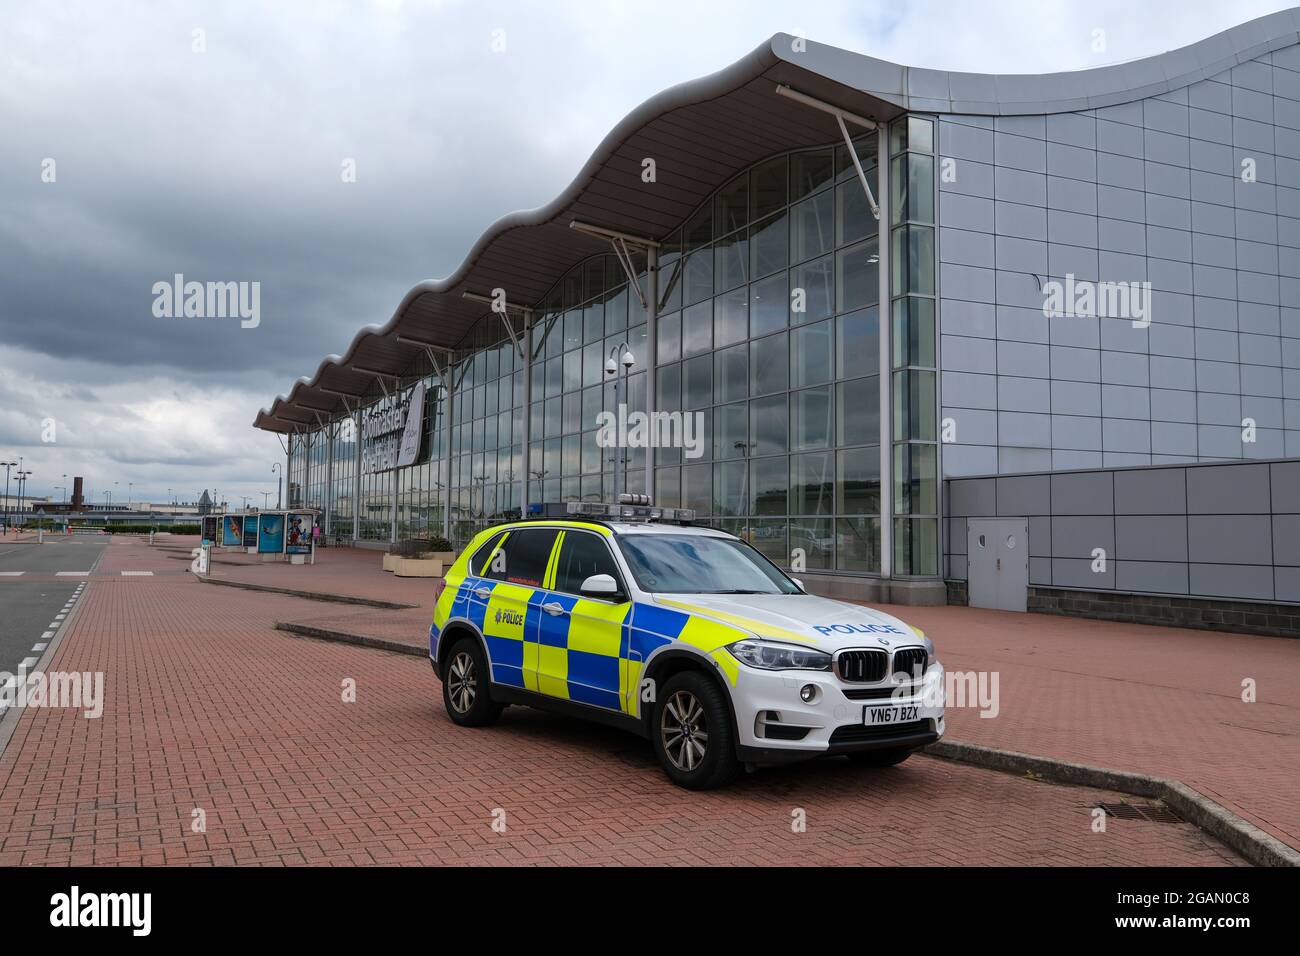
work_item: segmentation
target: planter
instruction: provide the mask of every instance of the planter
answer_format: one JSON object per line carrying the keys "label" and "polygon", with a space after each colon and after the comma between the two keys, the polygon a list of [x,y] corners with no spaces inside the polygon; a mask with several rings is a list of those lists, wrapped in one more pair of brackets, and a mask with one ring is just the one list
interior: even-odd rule
{"label": "planter", "polygon": [[397,577],[443,577],[443,562],[439,559],[413,558],[395,558],[393,571]]}
{"label": "planter", "polygon": [[446,551],[444,552],[428,552],[423,556],[427,559],[434,559],[441,560],[444,564],[448,566],[454,562],[456,555],[455,551]]}
{"label": "planter", "polygon": [[382,571],[391,572],[395,570],[395,565],[397,561],[402,560],[399,556],[392,554],[384,553],[383,558]]}

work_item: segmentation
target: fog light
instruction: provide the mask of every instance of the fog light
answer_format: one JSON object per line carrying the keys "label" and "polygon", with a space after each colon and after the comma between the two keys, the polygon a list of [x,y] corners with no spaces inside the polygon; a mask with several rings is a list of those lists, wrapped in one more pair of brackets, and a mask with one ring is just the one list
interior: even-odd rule
{"label": "fog light", "polygon": [[812,684],[805,684],[800,690],[800,696],[802,701],[806,703],[810,703],[816,698],[817,692],[816,686]]}

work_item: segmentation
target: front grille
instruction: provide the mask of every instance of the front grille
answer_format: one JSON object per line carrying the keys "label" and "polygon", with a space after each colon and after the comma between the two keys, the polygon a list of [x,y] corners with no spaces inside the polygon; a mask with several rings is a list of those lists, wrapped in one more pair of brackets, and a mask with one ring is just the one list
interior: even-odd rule
{"label": "front grille", "polygon": [[859,724],[845,725],[835,729],[830,738],[830,744],[860,742],[888,738],[902,737],[931,731],[931,723],[927,719],[907,723],[888,725],[871,725]]}
{"label": "front grille", "polygon": [[866,683],[874,683],[883,680],[886,675],[888,666],[888,654],[883,650],[866,649],[841,651],[835,661],[835,672],[840,679],[847,682]]}
{"label": "front grille", "polygon": [[928,653],[924,647],[905,647],[896,651],[894,657],[894,674],[905,673],[917,679],[924,674],[928,666]]}

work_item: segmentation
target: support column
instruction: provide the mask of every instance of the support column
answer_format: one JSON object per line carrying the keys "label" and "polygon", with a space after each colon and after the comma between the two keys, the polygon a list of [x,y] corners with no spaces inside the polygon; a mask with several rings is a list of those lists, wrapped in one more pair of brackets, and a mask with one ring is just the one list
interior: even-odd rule
{"label": "support column", "polygon": [[[529,503],[529,484],[531,461],[530,449],[531,435],[531,360],[533,352],[533,326],[531,313],[526,313],[522,342],[523,360],[523,392],[522,413],[523,417],[521,463],[521,518],[526,517]],[[539,501],[542,495],[539,488]]]}
{"label": "support column", "polygon": [[453,478],[452,477],[452,446],[455,418],[454,407],[455,364],[449,357],[445,370],[444,384],[446,392],[446,416],[444,424],[444,459],[446,467],[444,494],[444,537],[451,541],[451,511]]}
{"label": "support column", "polygon": [[310,505],[311,471],[312,443],[313,433],[309,430],[304,430],[304,454],[303,458],[304,472],[299,505],[305,507]]}
{"label": "support column", "polygon": [[[658,247],[651,246],[647,248],[647,283],[645,307],[647,330],[647,342],[645,362],[646,374],[646,411],[648,420],[652,422],[654,413],[657,409],[657,318],[659,293],[658,286]],[[647,443],[645,460],[646,466],[645,490],[651,502],[655,501],[655,450],[653,441]]]}
{"label": "support column", "polygon": [[892,384],[892,313],[890,277],[891,232],[889,144],[888,126],[883,124],[877,128],[877,149],[878,185],[880,212],[878,223],[879,336],[879,403],[880,439],[881,575],[885,580],[892,576],[893,503],[892,460],[893,421],[891,404]]}
{"label": "support column", "polygon": [[361,410],[359,406],[353,416],[354,426],[354,458],[352,498],[353,512],[353,530],[352,534],[354,546],[359,539],[360,521],[362,443],[361,438]]}
{"label": "support column", "polygon": [[331,533],[334,508],[334,494],[335,424],[332,420],[326,431],[326,437],[328,442],[327,453],[324,520],[323,536]]}

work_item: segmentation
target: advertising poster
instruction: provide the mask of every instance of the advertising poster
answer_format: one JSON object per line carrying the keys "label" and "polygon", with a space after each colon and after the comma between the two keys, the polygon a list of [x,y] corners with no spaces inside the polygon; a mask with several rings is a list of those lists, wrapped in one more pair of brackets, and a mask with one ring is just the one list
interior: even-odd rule
{"label": "advertising poster", "polygon": [[283,553],[285,544],[285,515],[281,513],[260,514],[257,519],[258,529],[258,553]]}
{"label": "advertising poster", "polygon": [[225,515],[222,519],[222,533],[221,544],[226,547],[241,547],[244,536],[243,528],[244,522],[244,516],[238,515]]}
{"label": "advertising poster", "polygon": [[243,546],[247,548],[256,548],[258,541],[258,521],[256,516],[251,515],[244,518],[243,533]]}
{"label": "advertising poster", "polygon": [[314,515],[303,513],[292,513],[287,516],[288,525],[286,540],[286,551],[291,554],[309,554],[312,549],[312,544],[314,521]]}
{"label": "advertising poster", "polygon": [[215,543],[219,529],[219,517],[210,515],[202,517],[202,540]]}

